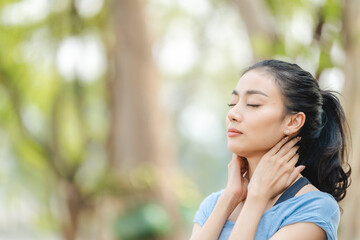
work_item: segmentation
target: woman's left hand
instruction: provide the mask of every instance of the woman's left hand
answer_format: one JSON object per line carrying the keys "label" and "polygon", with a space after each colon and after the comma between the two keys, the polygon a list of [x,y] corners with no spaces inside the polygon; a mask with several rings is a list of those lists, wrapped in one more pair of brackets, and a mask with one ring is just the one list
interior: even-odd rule
{"label": "woman's left hand", "polygon": [[301,166],[295,167],[299,157],[300,156],[296,153],[299,147],[294,145],[301,139],[297,137],[287,142],[287,138],[284,138],[262,157],[251,178],[248,188],[248,194],[259,196],[265,199],[270,200],[279,194],[292,184],[306,166]]}

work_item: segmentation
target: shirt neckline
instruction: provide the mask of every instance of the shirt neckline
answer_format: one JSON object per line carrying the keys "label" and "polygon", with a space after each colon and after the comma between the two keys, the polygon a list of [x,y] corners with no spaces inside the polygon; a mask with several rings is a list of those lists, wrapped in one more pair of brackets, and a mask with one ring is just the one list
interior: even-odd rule
{"label": "shirt neckline", "polygon": [[[267,214],[280,206],[284,203],[285,203],[291,200],[295,200],[304,196],[306,196],[310,194],[310,193],[314,193],[327,194],[331,196],[330,194],[325,192],[314,190],[312,191],[310,191],[297,196],[295,196],[282,202],[278,204],[273,206],[263,213],[262,217],[266,214]],[[232,221],[227,219],[225,224],[230,224],[234,225],[235,223],[235,221]]]}

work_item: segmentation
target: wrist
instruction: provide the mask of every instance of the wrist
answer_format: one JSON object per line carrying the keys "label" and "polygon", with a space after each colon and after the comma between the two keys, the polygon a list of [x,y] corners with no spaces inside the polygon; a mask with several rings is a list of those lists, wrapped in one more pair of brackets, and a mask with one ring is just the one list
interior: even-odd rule
{"label": "wrist", "polygon": [[258,199],[256,198],[270,200],[271,197],[266,194],[270,191],[267,191],[264,187],[250,186],[248,190],[248,196],[252,197],[250,198]]}
{"label": "wrist", "polygon": [[228,191],[224,191],[222,195],[220,196],[218,201],[221,202],[222,206],[224,206],[228,211],[229,209],[230,213],[233,211],[240,202],[237,196]]}
{"label": "wrist", "polygon": [[249,202],[255,205],[259,205],[259,207],[265,207],[269,201],[270,200],[269,198],[264,192],[260,191],[250,191],[247,196],[246,201],[247,202]]}
{"label": "wrist", "polygon": [[238,191],[230,189],[231,188],[225,188],[225,189],[222,195],[230,201],[238,203],[242,202],[246,198],[246,194],[245,193],[245,197],[243,193],[242,193]]}

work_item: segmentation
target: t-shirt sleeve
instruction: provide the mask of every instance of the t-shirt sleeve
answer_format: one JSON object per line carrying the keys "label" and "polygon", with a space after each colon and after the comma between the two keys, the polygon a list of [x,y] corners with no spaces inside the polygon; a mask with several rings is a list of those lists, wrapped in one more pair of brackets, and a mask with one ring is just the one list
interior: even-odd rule
{"label": "t-shirt sleeve", "polygon": [[221,195],[222,191],[218,191],[220,192],[215,192],[206,197],[201,203],[199,208],[197,211],[193,220],[193,222],[199,223],[202,227],[203,226],[213,210],[215,206],[219,196]]}
{"label": "t-shirt sleeve", "polygon": [[297,207],[295,211],[287,218],[281,224],[280,228],[288,225],[300,222],[309,222],[314,223],[320,227],[326,232],[328,240],[337,240],[337,229],[339,224],[340,218],[340,214],[339,207],[337,203],[333,198],[329,197],[324,197],[322,198],[310,199]]}

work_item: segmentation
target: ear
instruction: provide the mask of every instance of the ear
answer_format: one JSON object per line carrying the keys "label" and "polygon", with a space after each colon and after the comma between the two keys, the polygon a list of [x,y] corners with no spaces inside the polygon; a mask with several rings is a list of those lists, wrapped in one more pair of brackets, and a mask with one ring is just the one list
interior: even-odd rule
{"label": "ear", "polygon": [[295,134],[296,135],[304,124],[306,119],[306,115],[302,112],[298,112],[298,113],[292,115],[288,115],[287,118],[285,129],[287,135],[291,135]]}

